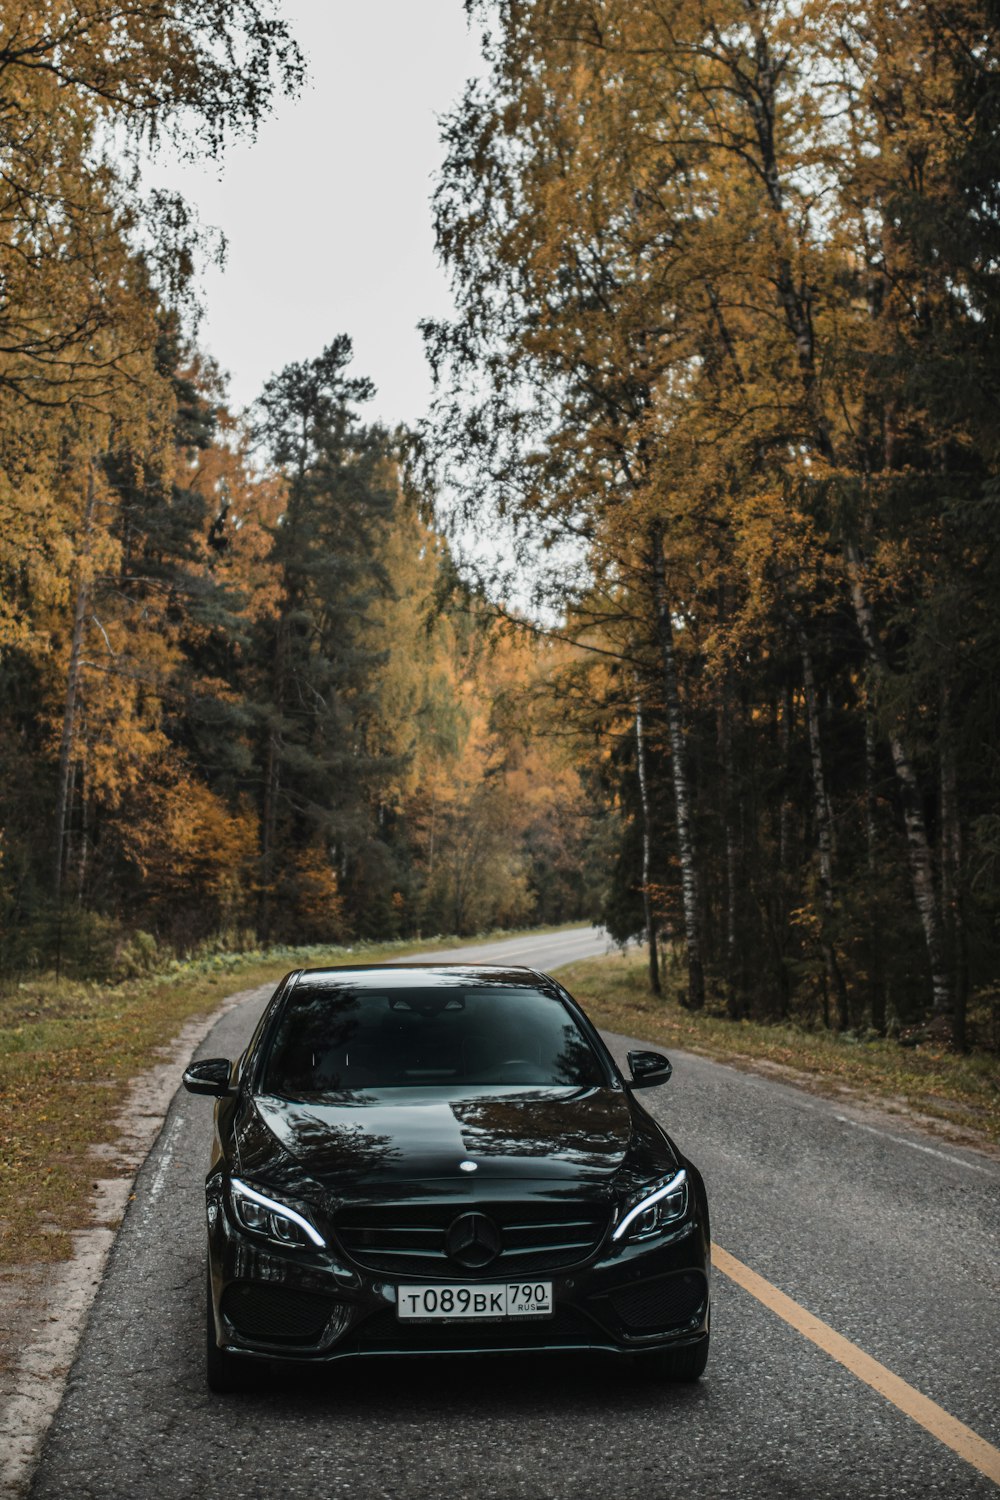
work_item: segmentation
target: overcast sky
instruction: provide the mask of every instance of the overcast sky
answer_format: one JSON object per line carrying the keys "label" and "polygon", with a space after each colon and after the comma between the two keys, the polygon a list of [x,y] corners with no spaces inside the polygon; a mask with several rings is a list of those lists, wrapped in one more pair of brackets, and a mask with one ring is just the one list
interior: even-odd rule
{"label": "overcast sky", "polygon": [[365,413],[389,423],[417,421],[428,405],[430,382],[417,324],[422,317],[446,315],[450,305],[445,278],[435,260],[429,199],[442,154],[436,120],[459,99],[466,79],[480,69],[478,47],[467,27],[462,0],[284,0],[281,8],[306,56],[310,78],[299,98],[281,103],[253,145],[232,146],[221,166],[181,168],[161,161],[150,174],[153,184],[179,189],[198,210],[203,222],[223,230],[229,244],[225,270],[207,270],[201,293],[206,309],[198,342],[229,373],[232,404],[243,407],[257,396],[267,376],[289,362],[311,357],[341,331],[351,336],[355,353],[353,371],[373,378],[379,392]]}

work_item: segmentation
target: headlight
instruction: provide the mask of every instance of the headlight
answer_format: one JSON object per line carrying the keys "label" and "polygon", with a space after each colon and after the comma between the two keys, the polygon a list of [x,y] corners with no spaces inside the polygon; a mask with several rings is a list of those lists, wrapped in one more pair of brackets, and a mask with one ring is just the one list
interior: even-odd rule
{"label": "headlight", "polygon": [[688,1198],[688,1181],[685,1170],[681,1169],[668,1181],[662,1185],[647,1191],[628,1209],[612,1234],[612,1241],[619,1241],[624,1238],[635,1241],[651,1238],[663,1232],[670,1224],[683,1218],[687,1212]]}
{"label": "headlight", "polygon": [[237,1222],[245,1229],[283,1246],[310,1246],[325,1248],[326,1242],[312,1224],[294,1209],[265,1195],[238,1179],[231,1179],[229,1187],[231,1205]]}

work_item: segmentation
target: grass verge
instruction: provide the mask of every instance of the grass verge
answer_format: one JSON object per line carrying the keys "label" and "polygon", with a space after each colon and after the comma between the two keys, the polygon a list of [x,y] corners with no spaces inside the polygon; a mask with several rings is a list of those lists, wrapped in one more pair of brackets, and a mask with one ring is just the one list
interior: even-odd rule
{"label": "grass verge", "polygon": [[646,955],[631,951],[569,965],[559,971],[559,978],[602,1028],[739,1066],[759,1066],[827,1096],[857,1095],[877,1101],[887,1110],[935,1124],[954,1141],[965,1135],[970,1144],[1000,1143],[1000,1066],[995,1055],[978,1053],[958,1057],[927,1044],[909,1048],[885,1039],[862,1040],[852,1036],[806,1030],[792,1025],[732,1021],[708,1008],[697,1014],[648,993]]}
{"label": "grass verge", "polygon": [[[391,961],[394,955],[420,951],[428,954],[478,939],[438,938],[421,942],[406,941],[346,948],[281,948],[246,956],[225,954],[173,964],[168,973],[130,980],[112,987],[39,977],[0,996],[0,1265],[65,1259],[71,1251],[70,1232],[89,1223],[95,1175],[108,1176],[108,1167],[96,1163],[93,1149],[114,1141],[115,1123],[128,1082],[160,1061],[186,1022],[211,1013],[228,994],[275,982],[292,967],[330,963]],[[489,936],[508,939],[519,934],[501,933]]]}

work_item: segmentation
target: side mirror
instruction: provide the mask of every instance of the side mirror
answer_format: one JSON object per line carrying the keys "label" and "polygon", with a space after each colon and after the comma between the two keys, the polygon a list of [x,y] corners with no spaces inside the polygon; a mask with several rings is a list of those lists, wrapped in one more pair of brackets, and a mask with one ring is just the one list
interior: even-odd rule
{"label": "side mirror", "polygon": [[192,1063],[185,1071],[182,1080],[185,1088],[192,1093],[217,1097],[224,1097],[235,1092],[230,1083],[232,1066],[229,1060],[224,1058],[213,1058]]}
{"label": "side mirror", "polygon": [[643,1051],[631,1051],[626,1055],[632,1074],[632,1082],[628,1085],[632,1090],[663,1084],[668,1081],[672,1073],[672,1066],[667,1057],[659,1053]]}

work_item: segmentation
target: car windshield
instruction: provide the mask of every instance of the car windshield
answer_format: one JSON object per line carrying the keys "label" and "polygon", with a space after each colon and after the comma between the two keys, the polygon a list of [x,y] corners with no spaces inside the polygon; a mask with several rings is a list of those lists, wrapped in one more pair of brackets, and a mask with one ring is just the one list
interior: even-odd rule
{"label": "car windshield", "polygon": [[596,1052],[565,1005],[558,998],[526,986],[491,986],[480,984],[418,985],[380,989],[343,983],[318,985],[299,982],[284,1006],[264,1070],[263,1091],[288,1096],[369,1089],[490,1085],[547,1085],[593,1087],[607,1082]]}

